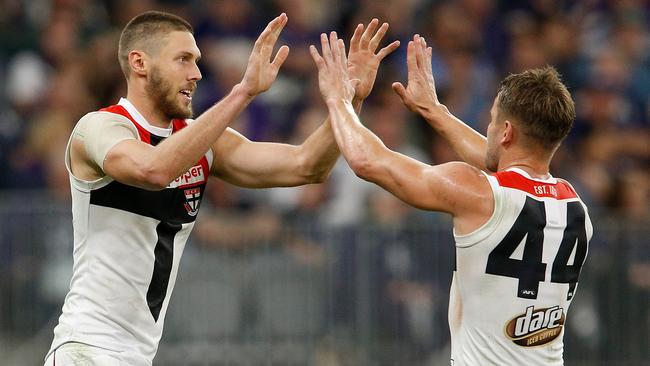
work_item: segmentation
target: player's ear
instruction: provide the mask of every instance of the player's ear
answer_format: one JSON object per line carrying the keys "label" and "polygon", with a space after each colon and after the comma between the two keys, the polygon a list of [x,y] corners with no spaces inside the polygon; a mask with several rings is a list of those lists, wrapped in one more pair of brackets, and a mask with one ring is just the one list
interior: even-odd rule
{"label": "player's ear", "polygon": [[514,140],[515,135],[516,131],[515,132],[514,126],[512,122],[506,119],[503,123],[503,129],[501,135],[501,141],[500,141],[502,145],[507,146],[511,144]]}
{"label": "player's ear", "polygon": [[142,76],[146,76],[147,64],[146,55],[144,52],[137,50],[131,50],[128,55],[128,60],[129,66],[132,72],[136,75]]}

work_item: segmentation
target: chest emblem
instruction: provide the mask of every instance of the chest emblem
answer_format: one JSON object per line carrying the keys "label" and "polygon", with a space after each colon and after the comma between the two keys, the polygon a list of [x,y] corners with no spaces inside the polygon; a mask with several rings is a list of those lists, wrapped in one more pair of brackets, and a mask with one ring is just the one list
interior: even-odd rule
{"label": "chest emblem", "polygon": [[186,201],[184,204],[185,209],[190,216],[196,216],[200,205],[201,197],[201,191],[199,187],[194,188],[184,189],[184,194]]}

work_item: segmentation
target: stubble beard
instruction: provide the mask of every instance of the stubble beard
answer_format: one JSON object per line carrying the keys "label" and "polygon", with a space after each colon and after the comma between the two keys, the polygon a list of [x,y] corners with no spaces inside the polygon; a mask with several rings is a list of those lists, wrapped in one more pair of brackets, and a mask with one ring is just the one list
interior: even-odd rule
{"label": "stubble beard", "polygon": [[155,67],[150,74],[150,79],[146,87],[146,92],[153,102],[156,109],[162,113],[165,118],[170,120],[175,119],[182,119],[191,118],[193,114],[191,101],[187,107],[183,105],[178,99],[178,91],[166,80],[162,77],[160,71]]}
{"label": "stubble beard", "polygon": [[489,171],[496,172],[498,169],[499,158],[496,152],[491,150],[488,146],[488,148],[485,159],[485,163],[486,167]]}

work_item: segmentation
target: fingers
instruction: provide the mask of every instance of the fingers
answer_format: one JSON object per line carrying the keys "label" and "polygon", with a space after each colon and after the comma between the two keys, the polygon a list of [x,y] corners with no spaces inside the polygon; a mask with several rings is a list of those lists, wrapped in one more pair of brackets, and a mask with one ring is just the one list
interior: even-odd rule
{"label": "fingers", "polygon": [[345,50],[345,45],[343,40],[338,38],[336,31],[330,32],[329,45],[331,49],[333,58],[333,62],[343,71],[347,71],[347,60]]}
{"label": "fingers", "polygon": [[263,31],[260,35],[255,43],[254,50],[259,51],[263,46],[267,45],[274,46],[280,34],[287,22],[288,18],[286,14],[282,12],[282,14],[272,20]]}
{"label": "fingers", "polygon": [[399,82],[395,82],[392,84],[392,88],[396,94],[400,97],[403,103],[406,103],[406,90],[404,86]]}
{"label": "fingers", "polygon": [[389,28],[389,24],[387,23],[383,23],[382,25],[372,38],[369,43],[369,50],[373,52],[376,50]]}
{"label": "fingers", "polygon": [[360,40],[364,29],[364,25],[362,24],[358,24],[350,41],[350,52],[356,52],[359,48]]}
{"label": "fingers", "polygon": [[408,77],[410,81],[410,79],[417,69],[417,64],[415,52],[415,45],[414,41],[409,41],[407,49],[407,61]]}
{"label": "fingers", "polygon": [[377,54],[377,55],[381,61],[382,60],[388,55],[394,51],[399,47],[400,43],[399,41],[395,41],[393,42],[387,46],[381,49]]}
{"label": "fingers", "polygon": [[424,43],[423,38],[416,34],[413,39],[414,45],[415,56],[417,64],[417,66],[421,68],[425,67],[426,61],[425,62],[424,50],[423,52],[424,47],[423,45]]}
{"label": "fingers", "polygon": [[369,46],[372,35],[374,34],[377,28],[379,21],[375,18],[371,20],[366,29],[362,34],[359,47],[362,49],[367,49]]}
{"label": "fingers", "polygon": [[332,31],[329,36],[329,43],[328,45],[331,51],[332,55],[332,60],[336,65],[340,64],[341,57],[340,56],[340,47],[338,43],[338,39],[337,34],[336,32]]}
{"label": "fingers", "polygon": [[279,70],[282,65],[285,61],[289,53],[289,47],[286,45],[282,45],[284,46],[281,46],[271,64],[273,64],[272,65],[276,71]]}
{"label": "fingers", "polygon": [[325,62],[327,63],[331,63],[333,58],[331,50],[329,46],[328,36],[324,33],[322,33],[320,38],[321,40],[321,48],[322,56]]}
{"label": "fingers", "polygon": [[324,65],[324,60],[318,52],[315,46],[314,45],[310,45],[309,50],[310,53],[319,71]]}
{"label": "fingers", "polygon": [[345,51],[345,44],[343,40],[344,39],[338,39],[339,57],[339,64],[342,70],[347,72],[347,59]]}

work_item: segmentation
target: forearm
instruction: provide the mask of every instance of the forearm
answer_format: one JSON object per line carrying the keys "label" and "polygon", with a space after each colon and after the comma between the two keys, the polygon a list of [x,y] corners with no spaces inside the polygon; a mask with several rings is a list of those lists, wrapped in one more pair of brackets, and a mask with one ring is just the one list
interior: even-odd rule
{"label": "forearm", "polygon": [[[318,129],[308,137],[301,146],[302,166],[309,180],[313,182],[322,182],[330,173],[340,154],[332,128],[329,116]],[[354,109],[358,114],[362,108],[363,99],[355,99],[351,102]]]}
{"label": "forearm", "polygon": [[228,126],[253,99],[238,83],[227,96],[203,113],[190,125],[166,139],[156,146],[154,156],[152,156],[153,164],[157,165],[160,171],[164,171],[167,178],[171,181],[185,172],[190,168],[207,152]]}
{"label": "forearm", "polygon": [[379,138],[376,136],[361,123],[351,103],[341,100],[328,100],[327,103],[330,117],[330,121],[335,139],[341,152],[348,163],[355,173],[363,178],[367,178],[371,166],[371,162],[378,161],[378,155],[385,147]]}
{"label": "forearm", "polygon": [[463,161],[481,170],[486,170],[485,162],[485,158],[487,150],[487,141],[485,137],[478,132],[450,113],[444,105],[439,106],[420,113],[425,119],[443,139],[447,141]]}

